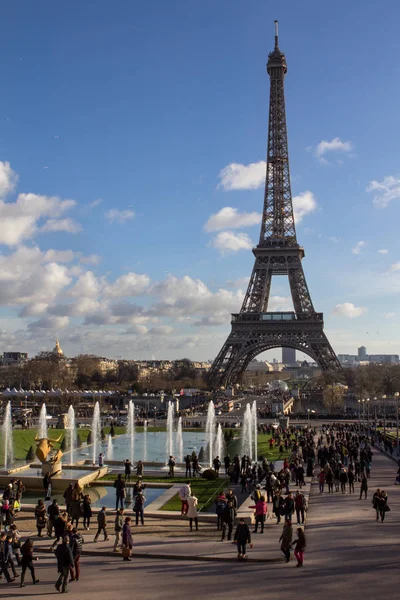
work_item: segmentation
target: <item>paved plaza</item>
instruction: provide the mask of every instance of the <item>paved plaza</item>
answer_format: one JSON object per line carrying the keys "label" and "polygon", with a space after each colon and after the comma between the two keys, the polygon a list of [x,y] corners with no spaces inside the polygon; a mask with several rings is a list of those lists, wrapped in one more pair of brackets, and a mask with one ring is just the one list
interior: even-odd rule
{"label": "paved plaza", "polygon": [[[246,598],[284,597],[289,594],[301,599],[310,597],[328,600],[339,597],[357,599],[375,596],[395,598],[400,581],[397,556],[400,533],[400,488],[394,485],[396,463],[375,450],[367,500],[359,500],[359,483],[354,494],[320,494],[315,478],[312,484],[306,532],[307,550],[303,569],[295,569],[295,560],[288,564],[283,564],[278,541],[282,526],[268,520],[265,533],[252,536],[256,547],[248,552],[249,562],[239,564],[235,559],[235,547],[227,542],[221,543],[214,523],[200,523],[201,532],[189,534],[186,521],[149,520],[145,527],[133,528],[136,554],[158,556],[163,558],[145,558],[134,556],[131,563],[123,563],[121,556],[111,554],[109,542],[92,543],[92,531],[84,534],[86,554],[82,558],[81,581],[69,585],[69,595],[80,599],[111,598],[117,593],[119,598],[130,598],[138,596],[143,599],[224,598],[231,596]],[[21,590],[16,583],[7,586],[1,584],[0,593],[13,598],[36,598],[55,593],[56,565],[54,556],[45,551],[50,544],[45,540],[37,543],[39,560],[36,571],[41,583],[34,587],[29,583]],[[378,486],[387,490],[391,509],[384,524],[376,522],[371,500],[373,493]],[[26,515],[20,519],[21,530],[33,527],[33,521]]]}

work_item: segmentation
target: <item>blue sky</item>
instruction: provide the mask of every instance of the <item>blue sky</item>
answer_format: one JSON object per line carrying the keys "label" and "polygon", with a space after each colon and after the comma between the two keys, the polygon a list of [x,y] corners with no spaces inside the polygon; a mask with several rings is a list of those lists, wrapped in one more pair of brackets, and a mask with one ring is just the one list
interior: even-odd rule
{"label": "blue sky", "polygon": [[[297,235],[307,254],[303,266],[316,310],[324,312],[326,330],[337,353],[354,352],[361,343],[371,352],[399,353],[400,250],[397,237],[400,212],[399,120],[398,115],[400,41],[397,30],[400,7],[393,1],[353,3],[287,2],[278,9],[268,2],[231,0],[119,2],[16,2],[3,2],[0,35],[2,90],[0,97],[0,214],[3,224],[0,234],[0,350],[19,350],[33,353],[52,346],[57,334],[68,355],[90,352],[107,356],[212,359],[230,331],[229,313],[238,311],[254,261],[249,247],[257,243],[262,206],[269,84],[264,64],[273,45],[273,19],[280,20],[280,46],[289,61],[285,87],[293,195],[298,218]],[[287,283],[282,277],[273,283],[273,308],[290,309]]]}

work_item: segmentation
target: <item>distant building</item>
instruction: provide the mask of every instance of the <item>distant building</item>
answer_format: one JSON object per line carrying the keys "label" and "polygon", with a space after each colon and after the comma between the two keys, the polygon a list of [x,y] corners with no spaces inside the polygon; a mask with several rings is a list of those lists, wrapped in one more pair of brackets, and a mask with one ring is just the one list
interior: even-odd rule
{"label": "distant building", "polygon": [[3,365],[12,366],[20,365],[25,363],[28,359],[28,353],[18,352],[4,352],[2,359],[2,363]]}
{"label": "distant building", "polygon": [[59,341],[60,340],[56,339],[56,344],[52,352],[53,355],[59,358],[63,358],[64,357],[64,353],[60,346]]}
{"label": "distant building", "polygon": [[358,358],[360,361],[364,361],[367,360],[367,351],[365,346],[362,346],[358,348]]}
{"label": "distant building", "polygon": [[296,350],[293,348],[282,347],[282,363],[285,365],[289,366],[296,365]]}
{"label": "distant building", "polygon": [[367,350],[365,346],[358,347],[357,355],[343,354],[338,354],[338,359],[341,364],[345,366],[352,366],[356,367],[360,366],[364,366],[372,363],[377,364],[400,364],[399,355],[393,354],[374,354],[368,355]]}

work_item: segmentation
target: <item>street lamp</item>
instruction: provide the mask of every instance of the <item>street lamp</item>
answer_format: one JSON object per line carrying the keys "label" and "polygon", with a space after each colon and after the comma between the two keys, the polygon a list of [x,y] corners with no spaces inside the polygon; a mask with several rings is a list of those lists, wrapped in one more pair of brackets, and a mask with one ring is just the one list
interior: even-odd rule
{"label": "street lamp", "polygon": [[397,454],[399,457],[399,396],[400,396],[399,392],[394,392],[394,396],[396,400],[396,438]]}
{"label": "street lamp", "polygon": [[386,401],[386,395],[382,395],[383,404],[384,414],[384,439],[386,439]]}
{"label": "street lamp", "polygon": [[360,434],[361,432],[361,399],[359,399],[357,400],[359,407],[358,414],[359,412],[358,418],[359,425],[358,429]]}
{"label": "street lamp", "polygon": [[367,432],[369,438],[370,436],[370,427],[369,410],[369,405],[370,399],[368,398],[366,399],[367,405]]}
{"label": "street lamp", "polygon": [[365,403],[366,401],[363,397],[362,402],[362,420],[363,426],[362,428],[364,434],[365,432]]}
{"label": "street lamp", "polygon": [[377,412],[376,408],[377,398],[375,395],[374,400],[374,417],[375,431],[377,427]]}

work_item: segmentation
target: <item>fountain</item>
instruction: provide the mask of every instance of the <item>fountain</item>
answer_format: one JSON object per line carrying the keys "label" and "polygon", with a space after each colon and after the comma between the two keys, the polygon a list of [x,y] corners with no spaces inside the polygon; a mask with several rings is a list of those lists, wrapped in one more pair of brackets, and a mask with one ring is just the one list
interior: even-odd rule
{"label": "fountain", "polygon": [[258,451],[257,445],[258,439],[258,430],[257,409],[257,405],[256,400],[253,401],[252,410],[252,419],[254,442],[254,459],[257,463]]}
{"label": "fountain", "polygon": [[100,410],[99,403],[100,402],[96,401],[93,414],[92,423],[92,427],[91,431],[92,435],[92,456],[93,464],[96,464],[98,460],[98,453],[100,448],[101,440],[101,431]]}
{"label": "fountain", "polygon": [[134,460],[135,433],[135,409],[134,404],[131,399],[129,402],[128,415],[127,431],[129,438],[129,442],[130,454],[129,458],[131,463],[133,464]]}
{"label": "fountain", "polygon": [[216,418],[215,417],[215,409],[213,401],[210,401],[208,408],[207,416],[206,429],[206,435],[208,443],[208,449],[209,467],[212,468],[213,454],[213,449],[215,433]]}
{"label": "fountain", "polygon": [[183,446],[182,425],[182,417],[180,416],[178,420],[177,433],[176,441],[177,447],[177,457],[178,461],[183,462]]}
{"label": "fountain", "polygon": [[215,446],[216,446],[215,452],[216,456],[218,456],[221,461],[224,453],[224,440],[223,435],[222,428],[220,423],[218,423],[217,429],[216,442]]}
{"label": "fountain", "polygon": [[67,434],[68,446],[70,454],[70,464],[74,463],[76,444],[76,429],[75,412],[74,407],[70,404],[68,411],[67,419],[68,421],[68,432]]}
{"label": "fountain", "polygon": [[253,416],[250,404],[248,403],[245,410],[242,429],[241,444],[241,455],[247,455],[252,462],[253,456],[253,435],[254,431],[253,422]]}
{"label": "fountain", "polygon": [[147,440],[148,424],[147,420],[144,420],[143,433],[144,433],[143,440],[143,460],[146,461],[147,461]]}
{"label": "fountain", "polygon": [[167,461],[169,456],[173,455],[173,430],[174,412],[174,408],[173,404],[170,400],[168,404],[167,421]]}
{"label": "fountain", "polygon": [[13,449],[12,426],[11,404],[10,400],[7,405],[5,410],[4,421],[2,427],[3,438],[4,448],[4,466],[7,470],[13,463]]}
{"label": "fountain", "polygon": [[113,442],[112,437],[109,433],[108,437],[108,441],[106,455],[106,461],[112,461],[113,459]]}
{"label": "fountain", "polygon": [[38,429],[38,435],[39,439],[42,439],[47,438],[48,434],[47,427],[47,412],[45,403],[43,403],[41,407],[39,418]]}

